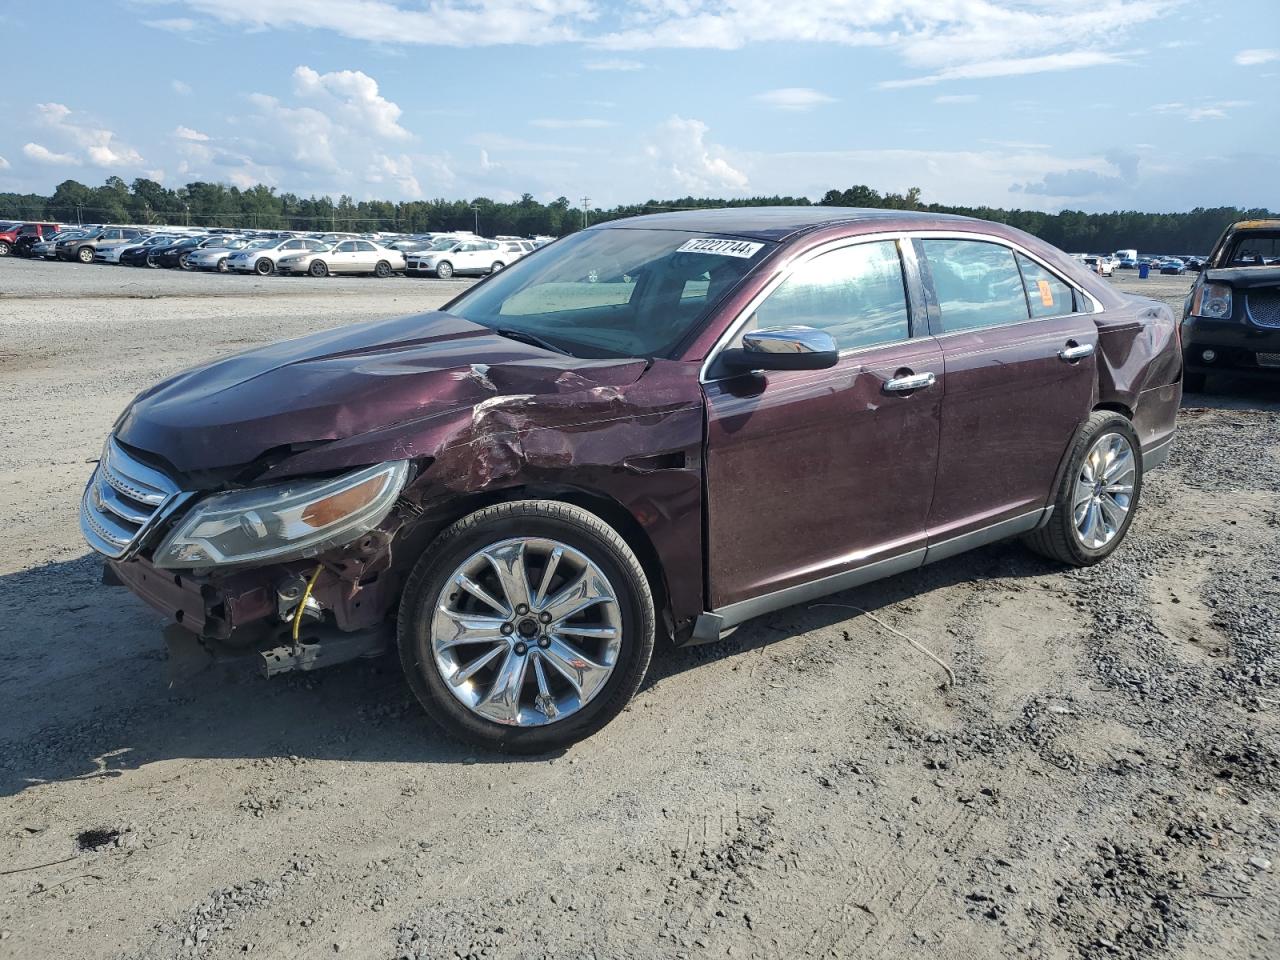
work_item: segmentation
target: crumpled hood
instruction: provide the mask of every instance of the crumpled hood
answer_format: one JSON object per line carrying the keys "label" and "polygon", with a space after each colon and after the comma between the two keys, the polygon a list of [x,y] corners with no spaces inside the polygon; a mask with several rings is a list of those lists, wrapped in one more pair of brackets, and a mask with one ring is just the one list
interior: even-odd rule
{"label": "crumpled hood", "polygon": [[635,383],[647,366],[644,360],[591,360],[568,357],[505,338],[480,325],[440,312],[342,327],[224,358],[170,377],[140,394],[120,422],[115,435],[128,446],[156,455],[185,475],[215,472],[249,464],[272,450],[301,448],[422,421],[504,396],[533,397],[592,387],[621,387]]}

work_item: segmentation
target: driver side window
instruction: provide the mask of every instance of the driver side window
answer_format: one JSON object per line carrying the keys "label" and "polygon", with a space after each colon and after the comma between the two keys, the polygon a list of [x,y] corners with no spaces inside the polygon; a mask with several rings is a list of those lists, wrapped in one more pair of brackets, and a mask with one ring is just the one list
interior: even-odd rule
{"label": "driver side window", "polygon": [[827,332],[840,350],[863,348],[908,339],[910,335],[909,313],[901,263],[896,244],[892,240],[847,246],[820,255],[799,265],[763,302],[733,342],[740,347],[742,334],[765,327],[806,326]]}

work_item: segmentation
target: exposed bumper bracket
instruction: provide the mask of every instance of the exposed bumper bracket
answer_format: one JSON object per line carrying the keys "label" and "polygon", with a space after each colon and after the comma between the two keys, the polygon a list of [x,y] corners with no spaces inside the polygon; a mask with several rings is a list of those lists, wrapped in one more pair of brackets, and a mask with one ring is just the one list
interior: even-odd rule
{"label": "exposed bumper bracket", "polygon": [[384,627],[349,633],[336,632],[295,644],[284,645],[261,652],[261,671],[267,677],[291,671],[311,671],[356,659],[381,655],[389,646],[389,633]]}

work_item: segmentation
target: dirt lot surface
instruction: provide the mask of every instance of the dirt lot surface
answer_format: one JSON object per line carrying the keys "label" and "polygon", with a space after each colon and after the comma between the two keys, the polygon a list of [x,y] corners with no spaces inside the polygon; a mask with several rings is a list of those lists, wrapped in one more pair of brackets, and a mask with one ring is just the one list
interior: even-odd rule
{"label": "dirt lot surface", "polygon": [[[516,761],[475,753],[442,738],[420,712],[390,659],[268,681],[234,665],[173,681],[156,616],[124,591],[106,588],[76,529],[77,498],[112,421],[136,390],[192,362],[339,323],[430,308],[456,288],[428,281],[257,280],[0,260],[0,517],[8,538],[0,559],[0,958],[106,958],[793,957],[1280,958],[1280,397],[1274,387],[1222,382],[1213,396],[1188,396],[1171,465],[1150,475],[1130,540],[1109,562],[1083,572],[1058,569],[1013,542],[830,598],[862,608],[931,649],[954,668],[957,685],[943,690],[938,667],[871,617],[833,605],[784,611],[751,623],[717,646],[661,655],[633,706],[601,734],[559,756]],[[1180,304],[1190,280],[1116,281]]]}

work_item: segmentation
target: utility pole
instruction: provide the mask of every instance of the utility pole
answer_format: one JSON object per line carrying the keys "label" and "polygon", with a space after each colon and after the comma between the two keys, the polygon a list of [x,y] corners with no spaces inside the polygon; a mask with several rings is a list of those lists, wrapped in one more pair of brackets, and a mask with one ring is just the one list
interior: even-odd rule
{"label": "utility pole", "polygon": [[588,212],[590,201],[590,197],[581,197],[583,218],[583,230],[588,226]]}
{"label": "utility pole", "polygon": [[474,203],[470,208],[474,214],[474,235],[479,236],[478,216],[480,207]]}
{"label": "utility pole", "polygon": [[77,221],[77,225],[82,225],[82,218],[81,214],[82,204],[78,203],[76,205]]}

